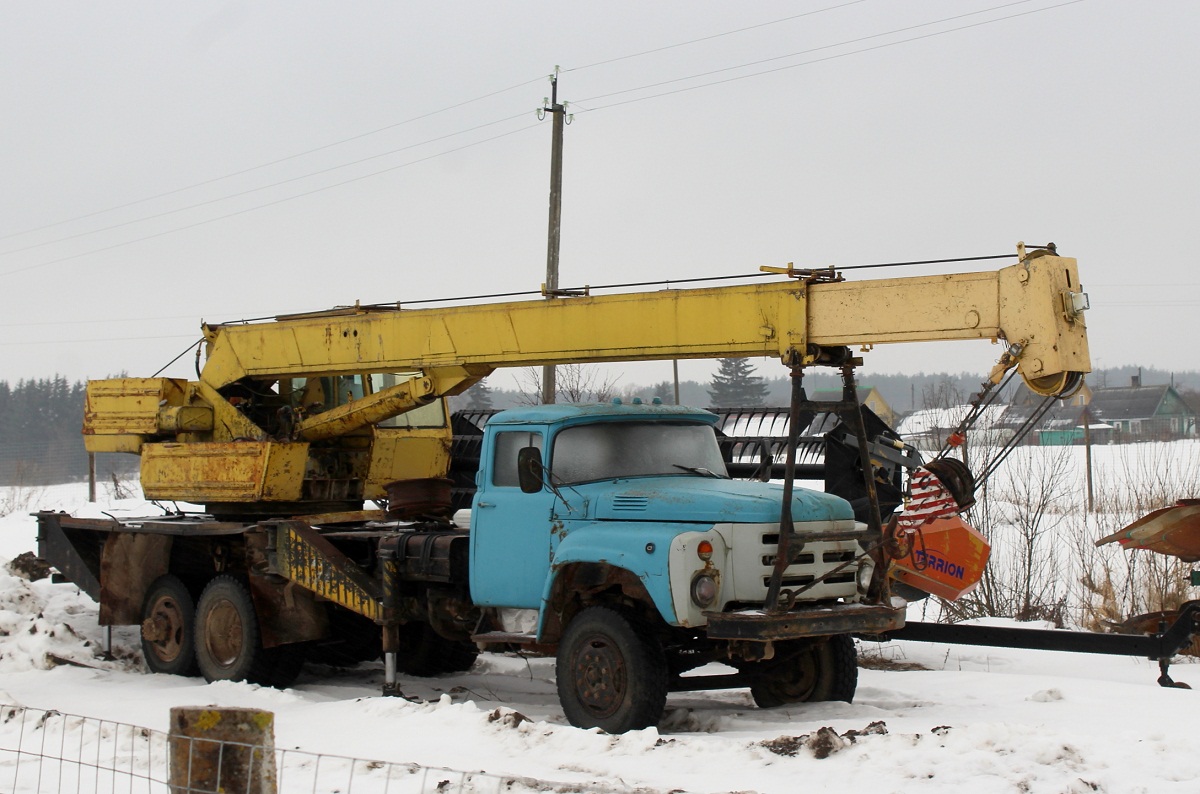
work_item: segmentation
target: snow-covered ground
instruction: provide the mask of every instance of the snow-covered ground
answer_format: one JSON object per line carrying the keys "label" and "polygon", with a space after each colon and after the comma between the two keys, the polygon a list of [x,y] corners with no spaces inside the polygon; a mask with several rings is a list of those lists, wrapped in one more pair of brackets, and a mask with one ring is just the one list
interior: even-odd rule
{"label": "snow-covered ground", "polygon": [[[114,631],[115,662],[99,659],[101,637],[95,604],[72,585],[31,582],[0,569],[0,702],[131,723],[165,731],[171,706],[231,705],[273,710],[277,747],[576,783],[581,791],[612,784],[636,790],[696,792],[779,792],[853,790],[880,792],[1194,792],[1200,790],[1200,761],[1191,727],[1197,704],[1192,690],[1158,688],[1156,665],[1140,659],[899,643],[860,646],[864,654],[928,667],[915,671],[862,669],[855,703],[818,703],[759,711],[745,690],[675,694],[659,727],[615,737],[567,726],[555,696],[552,661],[485,654],[468,674],[401,681],[404,691],[421,702],[379,696],[382,668],[372,664],[349,670],[309,667],[292,689],[280,691],[244,684],[148,675],[142,671],[135,627]],[[42,508],[97,515],[101,510],[153,514],[153,507],[134,499],[87,505],[85,485],[72,485],[16,494],[0,488],[0,503],[25,502],[0,520],[0,559],[35,549],[35,524],[25,511]],[[828,726],[839,734],[866,729],[881,722],[886,732],[867,732],[826,757],[794,739]],[[1175,678],[1200,685],[1200,667],[1173,667]],[[512,710],[529,719],[503,719]]]}

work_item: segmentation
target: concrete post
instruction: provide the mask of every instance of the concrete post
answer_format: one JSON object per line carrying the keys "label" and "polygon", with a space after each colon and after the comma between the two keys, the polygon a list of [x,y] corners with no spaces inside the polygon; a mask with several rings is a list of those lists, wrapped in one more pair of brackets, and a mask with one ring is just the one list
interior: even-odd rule
{"label": "concrete post", "polygon": [[278,794],[274,752],[273,713],[250,708],[176,707],[170,711],[169,753],[169,785],[172,794]]}

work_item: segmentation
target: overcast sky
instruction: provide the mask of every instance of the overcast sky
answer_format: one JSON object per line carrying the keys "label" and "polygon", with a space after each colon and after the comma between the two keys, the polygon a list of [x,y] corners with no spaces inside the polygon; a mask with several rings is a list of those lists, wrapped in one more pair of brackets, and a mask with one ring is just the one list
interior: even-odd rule
{"label": "overcast sky", "polygon": [[[1057,243],[1062,254],[1076,257],[1093,307],[1088,317],[1093,363],[1199,370],[1197,244],[1200,3],[1179,1],[815,0],[737,4],[722,2],[493,3],[290,2],[6,2],[0,6],[0,306],[0,378],[150,376],[198,337],[198,323],[363,303],[537,289],[545,272],[550,123],[536,118],[555,66],[562,66],[558,95],[575,115],[566,131],[561,281],[564,286],[750,273],[763,264],[840,265],[1009,253],[1017,241]],[[878,349],[866,359],[870,371],[986,371],[1000,351],[984,342]],[[666,364],[624,369],[625,381],[648,383],[671,375]],[[713,364],[685,364],[683,376],[707,379]],[[193,369],[189,357],[166,372],[185,378]],[[784,374],[775,362],[761,361],[759,374]]]}

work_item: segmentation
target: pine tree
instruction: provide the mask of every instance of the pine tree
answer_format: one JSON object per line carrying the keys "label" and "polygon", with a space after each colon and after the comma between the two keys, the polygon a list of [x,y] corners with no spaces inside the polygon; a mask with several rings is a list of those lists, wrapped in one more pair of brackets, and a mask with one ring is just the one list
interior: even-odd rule
{"label": "pine tree", "polygon": [[714,407],[755,407],[763,405],[765,397],[768,392],[768,387],[764,379],[753,374],[753,366],[744,358],[724,358],[719,360],[719,371],[714,377],[708,390],[711,403]]}
{"label": "pine tree", "polygon": [[464,395],[467,399],[466,410],[489,410],[493,409],[492,391],[485,381],[481,380],[467,390]]}
{"label": "pine tree", "polygon": [[675,400],[673,383],[669,381],[663,381],[655,384],[652,388],[652,397],[659,399],[666,404],[674,404]]}

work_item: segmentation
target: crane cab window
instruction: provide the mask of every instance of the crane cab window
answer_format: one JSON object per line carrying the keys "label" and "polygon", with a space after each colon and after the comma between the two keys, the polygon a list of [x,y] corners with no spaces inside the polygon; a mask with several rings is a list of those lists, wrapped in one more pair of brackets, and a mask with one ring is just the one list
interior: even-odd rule
{"label": "crane cab window", "polygon": [[[324,412],[407,381],[421,373],[373,373],[291,379],[291,403],[309,415]],[[408,412],[378,422],[376,426],[388,428],[440,428],[448,426],[444,401],[439,399]]]}
{"label": "crane cab window", "polygon": [[543,450],[543,441],[541,433],[524,431],[499,432],[494,439],[494,463],[492,471],[492,485],[500,487],[519,487],[519,481],[517,463],[518,453],[521,448],[532,446]]}
{"label": "crane cab window", "polygon": [[[394,417],[379,422],[377,426],[389,428],[438,428],[447,426],[446,410],[444,400],[438,399],[430,403]],[[370,393],[375,393],[399,384],[423,373],[417,372],[407,373],[374,373],[369,376]]]}

